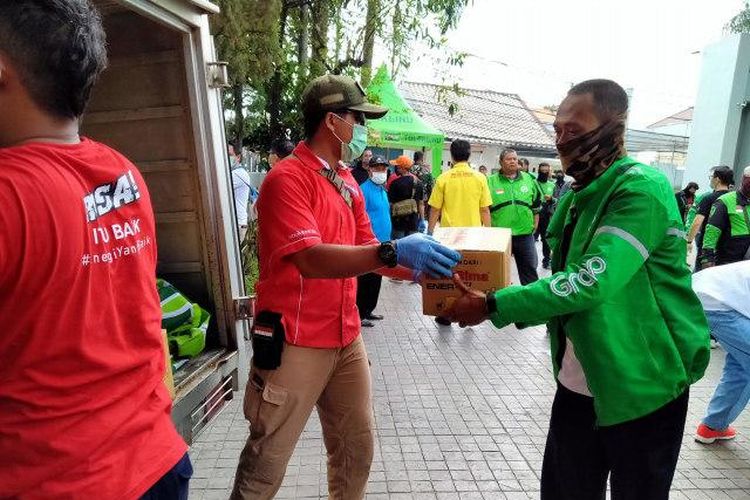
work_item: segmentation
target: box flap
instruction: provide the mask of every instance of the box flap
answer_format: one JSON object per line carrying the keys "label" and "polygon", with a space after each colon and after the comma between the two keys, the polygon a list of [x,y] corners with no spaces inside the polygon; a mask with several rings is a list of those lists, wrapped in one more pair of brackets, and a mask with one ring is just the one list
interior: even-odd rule
{"label": "box flap", "polygon": [[487,251],[496,251],[505,252],[510,250],[512,234],[511,229],[503,228],[472,227],[440,227],[434,230],[434,237],[443,244],[451,248],[458,250]]}

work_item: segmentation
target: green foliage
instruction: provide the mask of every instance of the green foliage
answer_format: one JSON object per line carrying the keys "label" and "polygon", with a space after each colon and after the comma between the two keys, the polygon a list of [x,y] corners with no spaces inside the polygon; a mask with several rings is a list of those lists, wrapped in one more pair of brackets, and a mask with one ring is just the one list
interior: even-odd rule
{"label": "green foliage", "polygon": [[750,33],[750,3],[746,1],[743,10],[731,19],[724,28],[727,33]]}
{"label": "green foliage", "polygon": [[[372,46],[368,51],[365,43],[366,33],[374,34],[373,43],[388,49],[391,74],[395,76],[410,65],[413,55],[413,46],[423,44],[430,48],[445,47],[447,32],[457,24],[468,0],[217,0],[223,12],[212,19],[212,29],[220,59],[228,62],[231,81],[236,92],[226,92],[225,109],[232,111],[227,114],[227,137],[242,137],[245,143],[264,150],[277,135],[286,135],[294,141],[302,137],[302,122],[299,109],[300,96],[309,79],[328,72],[368,78],[372,71]],[[463,55],[444,50],[446,64],[459,65],[463,63]],[[235,102],[241,93],[243,102]]]}

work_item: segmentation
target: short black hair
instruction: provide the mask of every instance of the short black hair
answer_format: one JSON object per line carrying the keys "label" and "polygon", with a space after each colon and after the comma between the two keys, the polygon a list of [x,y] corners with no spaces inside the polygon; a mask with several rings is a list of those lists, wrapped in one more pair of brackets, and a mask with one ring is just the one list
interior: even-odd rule
{"label": "short black hair", "polygon": [[542,162],[538,164],[538,168],[545,167],[543,166],[550,167],[551,170],[551,165],[549,163],[545,162]]}
{"label": "short black hair", "polygon": [[106,38],[99,13],[88,0],[0,0],[0,52],[7,56],[19,73],[22,84],[35,104],[55,117],[75,119],[83,115],[94,85],[107,64]]}
{"label": "short black hair", "polygon": [[686,186],[683,191],[686,192],[691,189],[691,188],[696,190],[696,192],[699,188],[699,185],[695,182],[690,181]]}
{"label": "short black hair", "polygon": [[501,152],[499,157],[499,161],[502,162],[507,155],[511,153],[515,153],[517,154],[516,150],[512,148],[504,148]]}
{"label": "short black hair", "polygon": [[415,151],[413,155],[413,159],[414,163],[416,163],[422,160],[423,160],[424,154],[422,151]]}
{"label": "short black hair", "polygon": [[461,162],[468,161],[470,157],[471,151],[471,146],[469,142],[465,140],[459,139],[455,139],[451,144],[450,148],[451,156],[454,162]]}
{"label": "short black hair", "polygon": [[290,155],[294,149],[294,144],[288,139],[284,138],[280,138],[273,141],[270,148],[270,152],[276,154],[280,160]]}
{"label": "short black hair", "polygon": [[733,170],[728,166],[723,165],[721,166],[717,166],[712,168],[712,177],[717,178],[722,184],[727,186],[735,184],[734,174]]}
{"label": "short black hair", "polygon": [[614,81],[606,79],[592,79],[577,84],[569,90],[568,95],[578,95],[591,94],[593,99],[597,116],[601,122],[605,122],[617,117],[626,117],[628,112],[628,96],[624,89]]}

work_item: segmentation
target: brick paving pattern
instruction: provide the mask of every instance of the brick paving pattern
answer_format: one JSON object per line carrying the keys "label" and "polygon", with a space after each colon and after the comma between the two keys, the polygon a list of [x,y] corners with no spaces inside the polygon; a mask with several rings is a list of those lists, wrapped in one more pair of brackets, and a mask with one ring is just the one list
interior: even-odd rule
{"label": "brick paving pattern", "polygon": [[[488,324],[470,329],[437,326],[431,318],[422,316],[420,288],[412,284],[384,281],[378,311],[387,318],[363,333],[372,365],[376,434],[375,455],[368,487],[367,499],[526,499],[539,497],[539,478],[551,404],[555,387],[551,374],[548,341],[543,327],[520,331],[510,326],[500,331]],[[693,442],[692,434],[721,375],[724,352],[716,349],[705,377],[693,387],[681,456],[672,489],[671,499],[750,499],[750,416],[745,412],[735,424],[739,435],[734,441],[708,446]],[[226,499],[230,492],[238,457],[249,431],[242,412],[242,394],[237,394],[229,406],[196,440],[190,451],[195,471],[191,484],[190,500]],[[327,498],[325,449],[317,415],[314,411],[287,469],[285,480],[276,498]]]}

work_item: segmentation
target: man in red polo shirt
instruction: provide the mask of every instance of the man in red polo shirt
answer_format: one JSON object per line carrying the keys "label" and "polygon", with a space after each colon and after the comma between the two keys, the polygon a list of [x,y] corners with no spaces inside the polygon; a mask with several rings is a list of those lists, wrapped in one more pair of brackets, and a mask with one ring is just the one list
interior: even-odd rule
{"label": "man in red polo shirt", "polygon": [[155,282],[156,248],[154,219],[147,187],[134,165],[112,148],[78,136],[78,124],[95,81],[106,65],[106,44],[100,18],[87,0],[1,0],[0,5],[0,317],[4,318],[0,344],[0,498],[29,499],[187,499],[187,486],[192,470],[185,445],[170,419],[171,400],[162,378],[165,370],[160,305]]}
{"label": "man in red polo shirt", "polygon": [[373,422],[369,365],[360,330],[360,322],[356,304],[356,276],[374,271],[403,279],[417,279],[420,272],[448,277],[461,255],[420,233],[392,242],[379,243],[373,234],[360,189],[345,164],[363,153],[366,142],[365,118],[381,118],[388,110],[365,102],[364,90],[349,77],[327,75],[313,80],[302,95],[306,140],[298,145],[292,155],[275,166],[265,180],[257,206],[260,220],[259,235],[260,278],[257,287],[257,315],[253,330],[253,362],[245,397],[245,414],[252,431],[240,459],[232,499],[271,499],[282,483],[287,463],[313,408],[317,406],[328,455],[329,498],[349,500],[363,498],[373,454]]}

